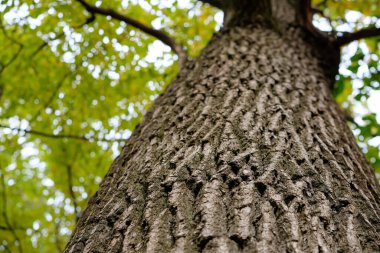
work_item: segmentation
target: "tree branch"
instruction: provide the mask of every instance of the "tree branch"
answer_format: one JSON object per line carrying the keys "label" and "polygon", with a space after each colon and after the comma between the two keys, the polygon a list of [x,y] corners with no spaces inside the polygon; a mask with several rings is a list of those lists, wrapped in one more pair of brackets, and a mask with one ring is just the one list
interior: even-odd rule
{"label": "tree branch", "polygon": [[36,120],[37,118],[42,112],[45,109],[52,103],[58,92],[62,86],[67,77],[69,77],[70,73],[66,73],[58,83],[56,87],[51,95],[46,102],[34,115],[29,122],[30,124]]}
{"label": "tree branch", "polygon": [[2,66],[0,66],[1,67],[0,72],[0,74],[9,66],[15,61],[21,52],[23,48],[23,45],[19,45],[19,49],[17,51],[7,63]]}
{"label": "tree branch", "polygon": [[[54,39],[47,40],[42,43],[41,44],[31,55],[30,57],[32,58],[48,45],[49,45],[49,42],[56,40],[57,40],[65,35],[65,33],[64,32],[60,32]],[[77,29],[81,28],[86,25],[91,23],[95,20],[95,16],[92,12],[91,15],[91,16],[86,19],[86,21],[79,25],[71,26],[75,29]]]}
{"label": "tree branch", "polygon": [[49,45],[49,42],[53,41],[58,39],[64,35],[64,32],[63,32],[59,34],[55,37],[55,38],[51,40],[47,40],[42,43],[38,47],[30,56],[31,60],[32,59],[43,49],[48,45]]}
{"label": "tree branch", "polygon": [[73,203],[75,216],[75,221],[77,224],[80,217],[78,205],[74,190],[72,174],[72,167],[70,163],[66,168],[67,168],[68,183],[68,187],[70,196]]}
{"label": "tree branch", "polygon": [[326,18],[324,15],[323,10],[320,9],[315,7],[311,7],[312,14],[317,14],[321,15],[321,16]]}
{"label": "tree branch", "polygon": [[183,47],[177,44],[175,40],[160,30],[155,29],[144,24],[134,19],[125,16],[113,10],[100,8],[89,4],[83,0],[77,0],[89,13],[93,14],[97,14],[111,17],[117,20],[122,21],[152,36],[161,41],[172,49],[173,52],[177,54],[179,58],[180,66],[184,64],[187,59],[187,55]]}
{"label": "tree branch", "polygon": [[336,42],[338,46],[343,46],[348,44],[354,41],[367,38],[378,36],[380,36],[380,28],[364,28],[364,29],[351,33],[345,33],[341,36],[336,39]]}
{"label": "tree branch", "polygon": [[223,5],[222,1],[218,0],[198,0],[204,3],[206,3],[217,8],[222,9],[223,9]]}
{"label": "tree branch", "polygon": [[[11,230],[8,226],[2,225],[0,225],[0,230],[10,231]],[[18,230],[25,230],[29,228],[25,227],[14,227],[11,229]]]}
{"label": "tree branch", "polygon": [[11,223],[7,213],[7,201],[6,186],[5,181],[4,172],[3,168],[0,168],[0,174],[2,193],[2,207],[3,205],[2,215],[6,224],[6,226],[14,237],[15,242],[17,242],[17,245],[19,253],[23,253],[23,250],[20,238],[18,236],[12,224]]}
{"label": "tree branch", "polygon": [[299,0],[297,6],[298,6],[298,10],[297,10],[299,14],[297,16],[297,21],[309,30],[309,31],[314,32],[315,30],[315,28],[312,23],[312,19],[313,13],[312,9],[311,0]]}
{"label": "tree branch", "polygon": [[10,36],[8,34],[4,26],[1,17],[0,20],[0,28],[2,31],[5,37],[11,41],[19,47],[17,51],[12,57],[9,61],[2,66],[0,65],[0,74],[10,65],[15,61],[23,49],[24,47],[24,45]]}
{"label": "tree branch", "polygon": [[19,128],[14,128],[4,125],[0,124],[0,128],[11,129],[9,130],[14,130],[20,133],[36,135],[49,138],[62,139],[73,139],[86,141],[93,142],[91,141],[111,142],[122,142],[127,141],[124,139],[109,139],[93,137],[89,137],[73,135],[68,135],[64,134],[60,135],[60,134],[57,135],[38,131],[32,130],[27,130]]}
{"label": "tree branch", "polygon": [[55,241],[54,239],[56,247],[59,253],[63,252],[63,249],[61,248],[61,244],[59,232],[59,222],[56,222],[55,220],[54,225],[54,229]]}

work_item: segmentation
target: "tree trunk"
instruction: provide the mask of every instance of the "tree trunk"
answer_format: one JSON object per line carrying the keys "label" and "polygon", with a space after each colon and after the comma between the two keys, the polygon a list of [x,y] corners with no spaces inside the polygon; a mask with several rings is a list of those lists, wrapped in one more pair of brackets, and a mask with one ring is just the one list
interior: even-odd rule
{"label": "tree trunk", "polygon": [[224,29],[215,36],[197,60],[188,63],[176,79],[157,100],[135,131],[120,155],[115,161],[79,222],[65,252],[380,252],[380,191],[371,169],[358,147],[354,138],[331,95],[330,88],[339,50],[312,38],[303,28],[287,26],[285,30],[272,26],[236,24]]}

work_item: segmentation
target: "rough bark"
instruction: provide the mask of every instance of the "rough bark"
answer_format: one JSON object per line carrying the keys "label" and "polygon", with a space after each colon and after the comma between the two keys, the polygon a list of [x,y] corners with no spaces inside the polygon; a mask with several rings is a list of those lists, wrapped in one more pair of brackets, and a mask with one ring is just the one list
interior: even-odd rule
{"label": "rough bark", "polygon": [[[324,59],[326,45],[315,44],[302,29],[289,26],[285,33],[265,26],[246,25],[228,28],[216,35],[197,60],[188,63],[176,79],[157,100],[135,131],[120,155],[114,162],[96,194],[90,201],[65,251],[70,252],[380,252],[380,191],[371,169],[365,160],[331,95],[330,89],[331,79],[328,69],[337,67],[335,63],[329,66]],[[339,52],[331,49],[330,56]]]}

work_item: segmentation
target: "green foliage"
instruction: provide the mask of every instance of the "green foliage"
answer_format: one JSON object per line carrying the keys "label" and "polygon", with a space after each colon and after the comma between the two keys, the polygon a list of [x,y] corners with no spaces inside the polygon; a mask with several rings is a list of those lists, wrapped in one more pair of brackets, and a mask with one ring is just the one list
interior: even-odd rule
{"label": "green foliage", "polygon": [[[122,146],[124,141],[131,133],[151,103],[177,73],[177,56],[173,55],[167,46],[131,26],[108,17],[98,16],[93,21],[83,7],[74,0],[24,0],[12,1],[0,2],[0,126],[10,126],[0,129],[0,252],[60,252],[64,247],[76,222],[76,216],[82,212],[90,196],[94,194],[101,180]],[[380,118],[369,102],[380,88],[379,40],[374,38],[351,44],[345,52],[342,62],[341,73],[337,79],[334,95],[341,106],[351,114],[355,122],[352,126],[360,144],[376,171],[380,174],[379,144]],[[191,57],[197,56],[218,26],[214,16],[220,16],[217,10],[194,0],[184,1],[131,0],[121,1],[88,1],[103,8],[110,8],[150,26],[163,30],[184,46]],[[314,1],[330,19],[320,16],[315,18],[317,25],[340,32],[354,30],[379,23],[379,1],[364,0],[360,1]],[[75,136],[79,138],[62,138]]]}
{"label": "green foliage", "polygon": [[[75,224],[75,215],[80,215],[90,196],[94,194],[101,180],[123,144],[113,139],[127,139],[152,101],[173,78],[177,72],[176,58],[167,47],[153,38],[126,24],[103,16],[96,16],[95,21],[85,24],[90,16],[81,5],[74,1],[2,1],[0,8],[2,29],[0,33],[0,98],[0,124],[21,130],[0,129],[0,169],[1,173],[0,238],[0,251],[16,252],[21,249],[25,252],[61,252]],[[192,56],[197,55],[211,37],[216,25],[213,17],[217,10],[193,1],[182,7],[176,4],[158,2],[130,1],[103,1],[101,8],[111,8],[144,23],[165,30],[183,44]],[[83,136],[90,140],[63,138],[54,138],[24,133],[25,129],[57,135]],[[110,141],[90,141],[96,138]]]}

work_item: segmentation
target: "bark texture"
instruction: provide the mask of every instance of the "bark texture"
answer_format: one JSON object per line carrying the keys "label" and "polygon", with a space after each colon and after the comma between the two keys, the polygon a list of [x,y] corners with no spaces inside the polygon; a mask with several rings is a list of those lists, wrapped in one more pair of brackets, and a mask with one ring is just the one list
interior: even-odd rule
{"label": "bark texture", "polygon": [[263,27],[250,25],[225,29],[216,35],[197,60],[189,63],[176,79],[156,101],[111,167],[97,193],[90,201],[65,251],[69,253],[80,252],[380,252],[380,207],[379,188],[369,165],[365,160],[330,93],[330,82],[326,71],[330,66],[324,64],[318,45],[307,42],[307,37],[301,29],[289,27],[286,33]]}

